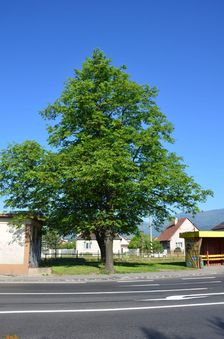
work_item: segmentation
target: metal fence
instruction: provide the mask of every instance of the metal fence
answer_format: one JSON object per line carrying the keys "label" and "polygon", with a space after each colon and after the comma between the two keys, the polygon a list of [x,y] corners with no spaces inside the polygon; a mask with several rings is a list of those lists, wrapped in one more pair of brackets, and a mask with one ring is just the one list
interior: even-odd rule
{"label": "metal fence", "polygon": [[[91,253],[87,252],[78,252],[77,250],[73,249],[50,249],[42,251],[41,258],[47,260],[47,259],[58,258],[91,258],[99,260],[101,256],[100,251]],[[184,259],[184,255],[181,251],[181,253],[170,253],[166,251],[167,252],[159,253],[141,253],[137,250],[129,250],[128,252],[122,253],[123,252],[114,253],[114,259],[141,259],[143,260],[148,258],[149,259],[155,259],[164,260],[172,258],[177,259]]]}
{"label": "metal fence", "polygon": [[77,253],[75,249],[46,249],[48,250],[43,250],[41,254],[41,258],[43,259],[58,258],[75,257],[77,256]]}

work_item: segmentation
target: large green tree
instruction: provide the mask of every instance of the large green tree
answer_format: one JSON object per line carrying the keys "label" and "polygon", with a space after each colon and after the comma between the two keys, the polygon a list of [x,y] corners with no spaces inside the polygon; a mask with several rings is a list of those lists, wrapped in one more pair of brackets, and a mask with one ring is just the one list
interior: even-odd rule
{"label": "large green tree", "polygon": [[7,195],[6,207],[26,209],[32,212],[42,212],[48,225],[59,229],[64,233],[74,230],[86,234],[95,233],[107,271],[113,272],[112,246],[114,237],[117,232],[126,233],[134,232],[143,218],[150,213],[157,224],[171,213],[181,208],[195,213],[197,207],[197,202],[205,200],[210,191],[203,190],[187,173],[182,159],[168,150],[168,145],[174,142],[172,135],[173,128],[156,104],[157,89],[153,87],[138,84],[131,80],[124,67],[115,68],[101,50],[95,50],[91,58],[87,58],[80,70],[75,70],[74,76],[67,81],[61,96],[41,113],[43,118],[49,121],[49,143],[54,151],[44,151],[37,143],[28,141],[20,145],[10,146],[1,152],[0,166],[1,194]]}

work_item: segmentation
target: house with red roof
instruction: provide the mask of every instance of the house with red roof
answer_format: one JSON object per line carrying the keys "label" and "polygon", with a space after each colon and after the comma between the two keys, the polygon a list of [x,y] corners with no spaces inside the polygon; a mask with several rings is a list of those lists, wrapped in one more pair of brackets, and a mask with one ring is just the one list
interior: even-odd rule
{"label": "house with red roof", "polygon": [[162,232],[158,238],[164,249],[168,251],[168,253],[183,252],[181,253],[185,254],[185,243],[183,238],[180,238],[180,233],[189,232],[199,231],[199,229],[187,218],[175,218],[173,222],[167,226],[165,230]]}

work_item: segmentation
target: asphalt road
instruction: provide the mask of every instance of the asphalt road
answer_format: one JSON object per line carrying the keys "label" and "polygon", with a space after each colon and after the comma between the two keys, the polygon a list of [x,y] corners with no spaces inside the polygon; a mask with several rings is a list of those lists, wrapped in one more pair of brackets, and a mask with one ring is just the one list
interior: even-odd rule
{"label": "asphalt road", "polygon": [[209,339],[224,338],[224,275],[204,277],[151,280],[143,280],[85,283],[0,283],[0,337],[28,339],[36,338],[51,339],[73,338],[77,339],[100,338],[140,338],[163,339]]}

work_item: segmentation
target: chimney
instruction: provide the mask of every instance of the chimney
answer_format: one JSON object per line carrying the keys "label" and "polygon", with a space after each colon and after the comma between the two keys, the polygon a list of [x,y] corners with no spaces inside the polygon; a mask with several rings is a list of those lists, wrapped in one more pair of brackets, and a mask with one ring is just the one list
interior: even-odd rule
{"label": "chimney", "polygon": [[175,217],[174,221],[174,225],[176,225],[178,222],[178,218]]}

